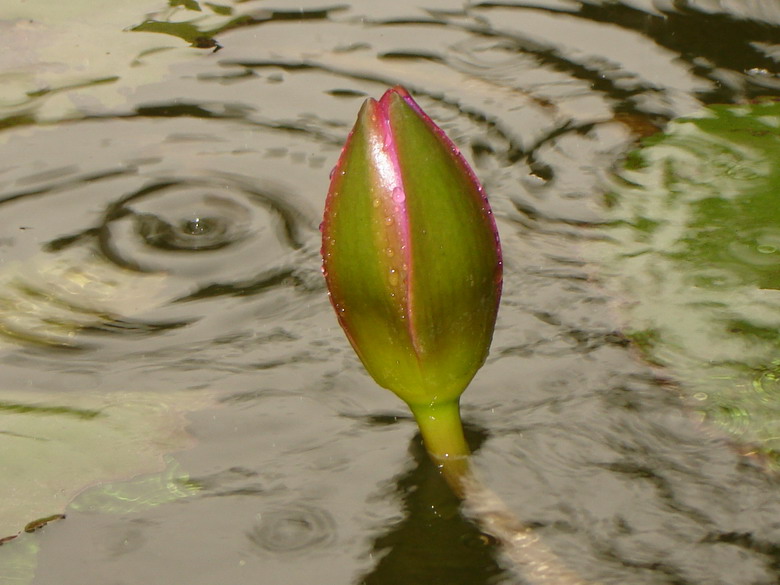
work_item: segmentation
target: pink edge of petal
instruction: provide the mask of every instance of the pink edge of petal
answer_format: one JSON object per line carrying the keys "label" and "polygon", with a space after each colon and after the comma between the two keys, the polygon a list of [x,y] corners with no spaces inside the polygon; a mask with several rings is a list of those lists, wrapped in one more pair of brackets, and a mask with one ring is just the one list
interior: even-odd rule
{"label": "pink edge of petal", "polygon": [[[466,174],[471,182],[476,186],[482,202],[483,209],[488,218],[488,222],[494,236],[497,259],[495,282],[497,288],[496,295],[496,311],[499,305],[503,287],[503,254],[498,230],[490,203],[482,185],[472,168],[460,150],[444,131],[433,121],[417,103],[406,89],[402,85],[397,85],[385,92],[380,101],[380,106],[387,112],[391,94],[396,94],[404,100],[449,149],[454,154],[456,162]],[[409,272],[411,275],[411,257],[409,257]],[[411,308],[411,289],[409,289],[410,306]],[[415,347],[417,350],[419,345],[415,343]]]}
{"label": "pink edge of petal", "polygon": [[400,231],[401,248],[403,263],[406,267],[404,283],[406,303],[403,309],[413,349],[419,362],[423,349],[413,318],[413,304],[414,298],[412,286],[414,270],[412,259],[412,248],[410,222],[406,200],[406,193],[394,134],[390,121],[389,108],[392,95],[396,93],[402,97],[409,94],[402,87],[397,86],[386,91],[377,104],[380,115],[382,136],[386,152],[393,166],[397,187],[403,194],[403,200],[399,202],[394,199],[389,204],[398,208],[398,216],[395,222]]}
{"label": "pink edge of petal", "polygon": [[[325,202],[322,222],[320,223],[319,228],[321,235],[321,244],[320,253],[322,260],[322,273],[328,283],[327,261],[328,247],[332,213],[331,211],[334,201],[334,195],[335,187],[342,175],[342,168],[344,164],[346,153],[352,141],[355,130],[355,126],[352,127],[342,147],[336,162],[331,171],[329,179],[329,185]],[[366,107],[367,100],[362,107]]]}
{"label": "pink edge of petal", "polygon": [[[385,96],[390,93],[396,93],[420,116],[429,127],[450,150],[454,154],[456,159],[473,184],[475,184],[483,202],[483,209],[489,217],[489,222],[495,238],[498,264],[502,272],[503,262],[503,256],[497,227],[490,203],[482,185],[478,178],[460,150],[444,131],[432,120],[416,102],[405,88],[399,85],[394,87],[386,92]],[[498,282],[499,288],[502,284],[502,277]]]}
{"label": "pink edge of petal", "polygon": [[[356,123],[350,131],[343,145],[336,163],[332,171],[324,209],[323,220],[320,225],[320,231],[322,236],[320,253],[322,260],[322,265],[321,269],[327,286],[329,300],[336,314],[339,323],[351,345],[359,356],[361,353],[352,333],[349,328],[347,322],[339,308],[338,302],[332,291],[332,281],[328,269],[328,262],[331,226],[331,210],[334,202],[336,186],[343,178],[342,169],[345,163],[346,154],[351,146],[358,123]],[[360,120],[366,108],[376,107],[376,101],[369,97],[362,106],[357,119]]]}

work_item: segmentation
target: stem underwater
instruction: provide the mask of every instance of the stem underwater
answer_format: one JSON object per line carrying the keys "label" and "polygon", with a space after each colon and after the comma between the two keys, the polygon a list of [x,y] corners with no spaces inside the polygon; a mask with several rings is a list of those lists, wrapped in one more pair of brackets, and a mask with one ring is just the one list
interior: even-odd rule
{"label": "stem underwater", "polygon": [[416,420],[429,455],[457,497],[463,502],[464,510],[478,525],[482,531],[496,539],[504,556],[525,581],[533,585],[590,585],[561,562],[557,555],[546,546],[535,532],[518,518],[495,493],[484,485],[471,468],[469,448],[465,440],[459,409],[458,399],[436,405],[410,406]]}
{"label": "stem underwater", "polygon": [[459,499],[464,497],[464,486],[470,475],[470,467],[469,458],[471,453],[464,436],[459,407],[458,399],[452,401],[431,406],[410,406],[419,428],[426,448],[431,458]]}

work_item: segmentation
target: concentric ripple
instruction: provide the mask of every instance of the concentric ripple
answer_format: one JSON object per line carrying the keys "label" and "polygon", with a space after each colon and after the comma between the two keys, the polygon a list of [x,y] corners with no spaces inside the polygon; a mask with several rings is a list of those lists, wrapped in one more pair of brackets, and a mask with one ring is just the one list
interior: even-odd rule
{"label": "concentric ripple", "polygon": [[303,244],[290,237],[297,232],[296,217],[266,194],[248,190],[238,181],[226,177],[220,181],[172,180],[146,187],[111,205],[99,234],[100,250],[117,265],[142,272],[165,272],[197,278],[207,275],[210,283],[236,276],[236,266],[254,266],[256,272],[275,264]]}
{"label": "concentric ripple", "polygon": [[[213,132],[225,123],[194,123],[184,120],[153,123],[142,120],[87,122],[60,129],[42,129],[0,148],[34,157],[61,139],[77,140],[72,148],[45,159],[33,175],[22,165],[5,170],[3,177],[6,188],[0,207],[14,236],[8,240],[20,262],[6,264],[0,272],[0,300],[0,330],[10,340],[79,347],[96,344],[73,336],[80,331],[130,332],[119,323],[147,322],[146,333],[171,329],[167,323],[185,324],[202,318],[205,307],[171,319],[151,314],[181,298],[260,293],[290,282],[319,290],[317,217],[305,198],[311,190],[305,182],[321,183],[321,160],[309,153],[313,147],[331,150],[330,144],[300,136],[285,136],[272,130],[228,132],[233,141],[215,137]],[[245,169],[244,160],[252,160],[251,170]],[[296,176],[294,186],[283,177]]]}
{"label": "concentric ripple", "polygon": [[279,554],[300,554],[316,549],[323,549],[332,545],[336,539],[336,526],[332,517],[325,510],[310,505],[296,504],[272,509],[258,514],[253,528],[247,535],[250,541],[261,551]]}

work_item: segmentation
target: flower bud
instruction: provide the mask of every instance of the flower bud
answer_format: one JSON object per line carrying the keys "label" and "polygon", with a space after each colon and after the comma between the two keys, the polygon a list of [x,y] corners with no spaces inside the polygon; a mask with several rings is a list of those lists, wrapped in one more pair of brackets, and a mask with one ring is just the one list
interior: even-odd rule
{"label": "flower bud", "polygon": [[338,320],[363,364],[377,383],[395,393],[412,407],[425,408],[456,401],[485,360],[491,342],[502,285],[502,259],[496,224],[481,185],[454,143],[431,120],[402,87],[389,89],[380,100],[365,101],[332,174],[322,226],[323,271]]}

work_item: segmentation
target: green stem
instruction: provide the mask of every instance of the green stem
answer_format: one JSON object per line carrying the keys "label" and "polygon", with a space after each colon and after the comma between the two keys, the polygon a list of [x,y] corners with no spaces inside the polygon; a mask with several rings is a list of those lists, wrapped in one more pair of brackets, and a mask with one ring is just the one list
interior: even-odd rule
{"label": "green stem", "polygon": [[483,485],[471,470],[469,460],[470,452],[465,440],[460,417],[458,399],[441,404],[418,406],[410,405],[421,432],[428,453],[456,495],[468,510],[470,516],[477,521],[482,531],[494,537],[501,546],[503,554],[511,560],[526,582],[538,585],[589,585],[575,573],[570,570],[539,538],[532,529],[522,523],[498,496]]}
{"label": "green stem", "polygon": [[417,422],[423,438],[426,449],[450,486],[459,497],[463,497],[463,488],[464,482],[470,475],[469,461],[470,451],[464,437],[460,416],[458,400],[434,405],[409,405]]}

